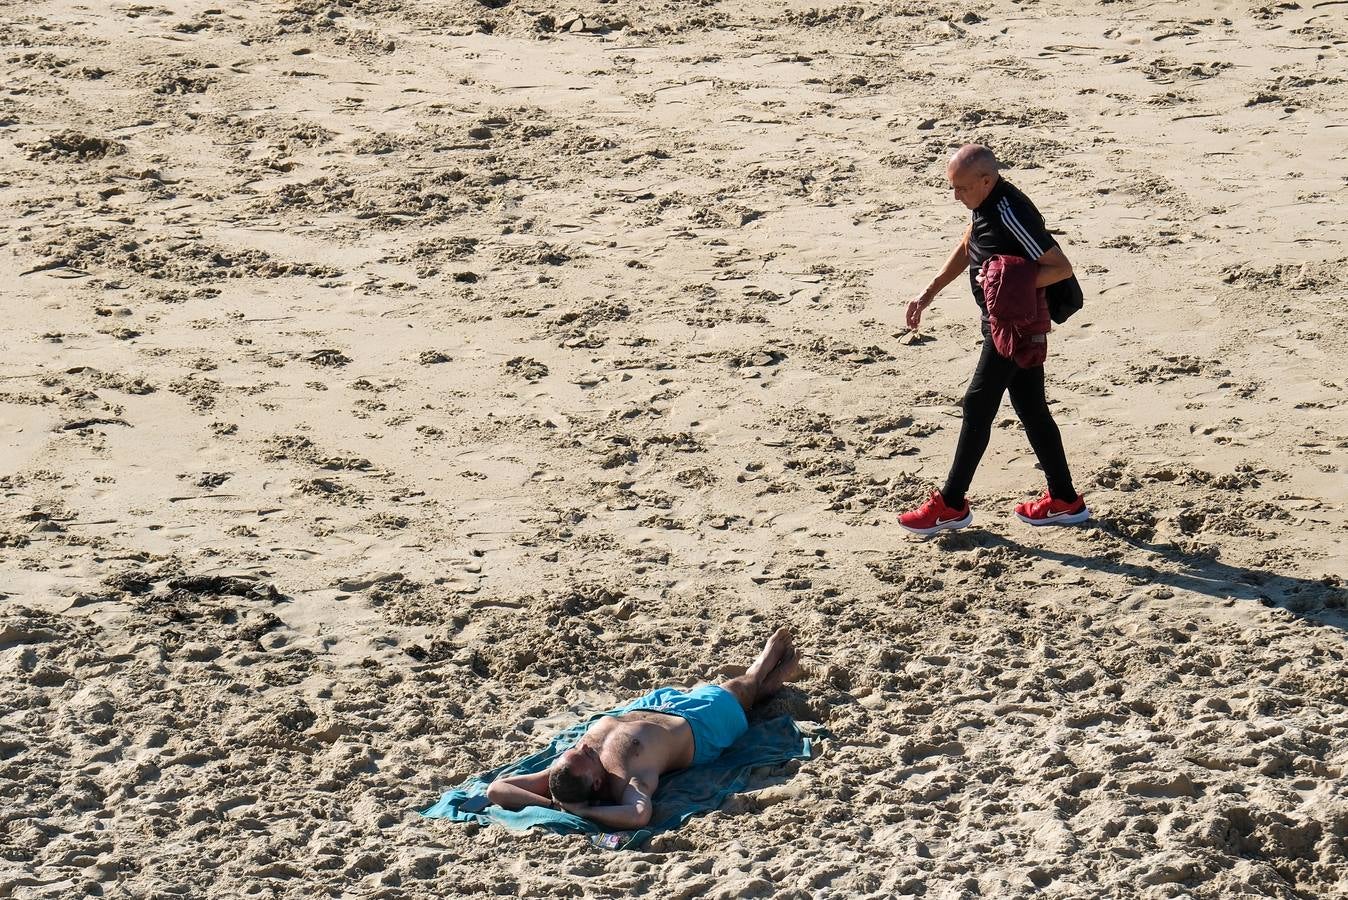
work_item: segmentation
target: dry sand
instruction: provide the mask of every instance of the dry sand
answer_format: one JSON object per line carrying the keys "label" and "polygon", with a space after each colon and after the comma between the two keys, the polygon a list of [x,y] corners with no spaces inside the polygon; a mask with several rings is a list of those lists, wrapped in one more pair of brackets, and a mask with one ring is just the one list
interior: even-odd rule
{"label": "dry sand", "polygon": [[[0,293],[0,898],[599,896],[1330,898],[1348,893],[1348,666],[1345,662],[1348,8],[1344,3],[900,2],[826,8],[742,2],[537,4],[517,0],[5,4],[0,7],[5,92],[0,100]],[[780,622],[795,625],[813,674],[772,706],[832,735],[819,754],[635,854],[594,851],[580,839],[460,827],[415,815],[451,783],[536,748],[553,728],[654,685],[724,677]],[[967,217],[942,183],[944,158],[967,139],[992,143],[1061,236],[1088,290],[1087,308],[1052,337],[1048,389],[1094,523],[1044,534],[1012,522],[1009,507],[1043,485],[1008,404],[973,489],[976,528],[927,544],[902,538],[891,520],[944,477],[978,343],[976,308],[959,282],[928,312],[924,342],[901,341],[902,307],[940,264]]]}

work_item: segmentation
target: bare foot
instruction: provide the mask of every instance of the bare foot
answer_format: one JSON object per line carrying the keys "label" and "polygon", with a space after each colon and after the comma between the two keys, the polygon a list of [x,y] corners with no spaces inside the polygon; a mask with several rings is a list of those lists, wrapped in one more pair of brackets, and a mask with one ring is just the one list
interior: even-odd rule
{"label": "bare foot", "polygon": [[793,647],[788,649],[776,667],[770,671],[763,681],[761,692],[762,696],[767,696],[777,693],[786,683],[796,680],[801,676],[803,669],[799,653]]}
{"label": "bare foot", "polygon": [[781,627],[769,638],[759,656],[749,667],[746,674],[758,681],[770,674],[792,648],[792,635],[790,629],[786,627]]}

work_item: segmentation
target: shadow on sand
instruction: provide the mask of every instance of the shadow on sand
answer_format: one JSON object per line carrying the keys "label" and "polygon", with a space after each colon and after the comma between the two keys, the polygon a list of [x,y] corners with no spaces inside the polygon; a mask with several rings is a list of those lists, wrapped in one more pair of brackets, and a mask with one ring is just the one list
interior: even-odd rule
{"label": "shadow on sand", "polygon": [[975,540],[979,546],[999,547],[1089,571],[1116,574],[1144,583],[1203,594],[1221,600],[1231,599],[1258,602],[1267,607],[1278,607],[1315,622],[1348,630],[1348,589],[1340,578],[1330,575],[1312,579],[1226,564],[1206,555],[1190,554],[1168,542],[1151,542],[1123,535],[1105,526],[1103,531],[1122,545],[1152,555],[1154,563],[1085,555],[1021,543],[1012,538],[990,532],[981,532]]}

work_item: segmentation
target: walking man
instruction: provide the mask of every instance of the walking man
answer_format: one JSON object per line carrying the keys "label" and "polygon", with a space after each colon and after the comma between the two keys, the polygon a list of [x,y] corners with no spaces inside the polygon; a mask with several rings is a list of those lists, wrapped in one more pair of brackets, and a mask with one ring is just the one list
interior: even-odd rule
{"label": "walking man", "polygon": [[898,517],[904,529],[923,536],[972,524],[972,511],[965,494],[990,440],[992,422],[1007,391],[1047,479],[1048,489],[1040,498],[1016,505],[1016,517],[1031,525],[1079,524],[1090,516],[1084,500],[1074,488],[1058,428],[1046,403],[1043,366],[1025,369],[997,353],[991,336],[987,307],[978,275],[984,262],[996,255],[1018,256],[1038,263],[1036,284],[1040,289],[1072,277],[1072,266],[1045,227],[1042,216],[1027,196],[1000,176],[998,162],[989,147],[971,144],[961,147],[950,160],[946,173],[956,198],[972,211],[970,225],[938,274],[920,296],[908,303],[906,321],[914,329],[937,294],[967,269],[974,298],[980,308],[983,339],[982,352],[964,397],[962,426],[952,466],[944,486],[918,508]]}

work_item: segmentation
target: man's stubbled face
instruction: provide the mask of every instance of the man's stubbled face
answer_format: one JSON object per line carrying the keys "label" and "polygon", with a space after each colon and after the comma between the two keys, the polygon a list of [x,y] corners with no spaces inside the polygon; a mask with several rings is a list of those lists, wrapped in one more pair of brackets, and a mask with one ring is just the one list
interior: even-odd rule
{"label": "man's stubbled face", "polygon": [[957,200],[970,210],[976,209],[987,197],[996,181],[996,176],[967,167],[957,169],[953,167],[947,169],[947,177]]}

